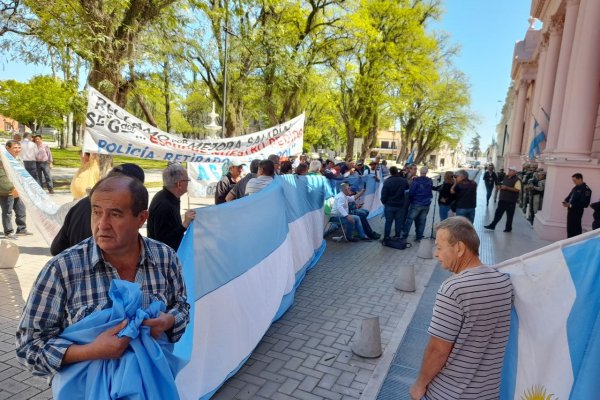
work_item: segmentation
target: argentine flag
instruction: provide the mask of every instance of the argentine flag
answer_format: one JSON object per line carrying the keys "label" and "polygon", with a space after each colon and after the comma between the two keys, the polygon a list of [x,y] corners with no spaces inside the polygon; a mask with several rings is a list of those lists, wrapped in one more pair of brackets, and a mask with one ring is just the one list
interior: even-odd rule
{"label": "argentine flag", "polygon": [[508,400],[550,399],[555,400],[600,399],[600,229],[576,237],[558,242],[533,252],[498,265],[499,270],[510,275],[514,290],[514,301],[513,316],[502,376],[501,399]]}
{"label": "argentine flag", "polygon": [[267,331],[272,322],[281,317],[293,302],[295,291],[305,275],[318,261],[325,248],[323,237],[324,225],[324,200],[331,195],[328,181],[322,176],[283,175],[275,178],[273,182],[256,194],[216,206],[198,208],[194,222],[186,233],[178,251],[182,263],[190,306],[190,322],[183,337],[176,345],[175,354],[189,361],[175,379],[181,399],[209,399],[225,381],[239,370]]}
{"label": "argentine flag", "polygon": [[533,138],[529,148],[529,155],[528,153],[529,158],[533,160],[535,156],[541,153],[540,145],[546,140],[546,136],[544,132],[538,122],[534,116]]}

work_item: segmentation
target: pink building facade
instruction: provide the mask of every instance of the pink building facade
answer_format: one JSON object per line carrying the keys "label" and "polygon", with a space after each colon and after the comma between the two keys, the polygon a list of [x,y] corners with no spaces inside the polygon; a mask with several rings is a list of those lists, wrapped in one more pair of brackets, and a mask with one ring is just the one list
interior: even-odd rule
{"label": "pink building facade", "polygon": [[[548,240],[566,239],[566,210],[561,203],[573,186],[571,176],[577,172],[583,174],[584,180],[593,191],[592,201],[597,201],[600,196],[600,47],[597,42],[600,37],[600,0],[532,0],[530,26],[523,40],[516,43],[511,74],[513,82],[508,96],[511,100],[506,119],[508,142],[504,148],[503,157],[504,168],[513,165],[520,166],[529,159],[530,146],[536,135],[543,131],[547,139],[540,145],[541,153],[535,155],[536,162],[548,171],[542,211],[536,213],[534,228],[539,237]],[[591,229],[592,209],[586,209],[583,219],[584,231]],[[542,22],[542,27],[535,30],[533,17]],[[534,132],[534,125],[537,120],[539,127]]]}

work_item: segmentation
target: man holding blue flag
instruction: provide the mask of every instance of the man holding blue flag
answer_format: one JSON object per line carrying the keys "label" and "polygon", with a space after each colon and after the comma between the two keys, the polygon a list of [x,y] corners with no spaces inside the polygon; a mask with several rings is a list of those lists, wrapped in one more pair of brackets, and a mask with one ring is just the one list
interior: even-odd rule
{"label": "man holding blue flag", "polygon": [[[121,333],[134,324],[131,318],[109,321],[109,328],[81,344],[64,338],[64,331],[71,330],[79,322],[117,306],[112,285],[118,282],[134,282],[141,292],[141,300],[133,312],[149,309],[156,301],[163,302],[164,312],[157,312],[154,317],[145,318],[141,325],[147,327],[153,339],[162,337],[172,343],[181,339],[189,319],[189,308],[180,263],[174,250],[160,242],[140,236],[139,230],[146,221],[148,214],[148,192],[140,180],[127,176],[120,175],[104,178],[95,185],[90,194],[92,209],[91,221],[93,236],[66,250],[50,260],[40,272],[24,308],[16,335],[17,359],[35,375],[44,376],[60,373],[68,367],[87,361],[121,359],[134,338]],[[170,380],[174,383],[174,376],[169,376]],[[116,368],[117,364],[107,364]],[[109,374],[112,367],[107,367]]]}
{"label": "man holding blue flag", "polygon": [[482,264],[479,258],[479,238],[471,223],[465,217],[451,217],[439,223],[436,228],[435,255],[442,267],[454,274],[445,280],[438,291],[428,332],[431,338],[424,352],[422,365],[416,381],[410,390],[411,400],[463,400],[467,399],[494,400],[499,399],[500,381],[505,349],[509,336],[513,291],[509,276]]}

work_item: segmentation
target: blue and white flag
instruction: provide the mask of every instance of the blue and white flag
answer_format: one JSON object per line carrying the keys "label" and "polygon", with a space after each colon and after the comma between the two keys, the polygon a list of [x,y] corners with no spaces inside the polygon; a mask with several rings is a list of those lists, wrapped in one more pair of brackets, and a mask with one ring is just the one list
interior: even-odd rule
{"label": "blue and white flag", "polygon": [[410,150],[412,151],[410,152],[406,161],[406,164],[412,164],[414,161],[414,150]]}
{"label": "blue and white flag", "polygon": [[600,229],[559,242],[520,257],[508,261],[497,266],[500,271],[510,274],[514,290],[514,301],[513,316],[504,364],[501,389],[501,400],[518,400],[541,399],[564,400],[597,399],[600,395],[600,380],[597,375],[600,370],[600,290]]}
{"label": "blue and white flag", "polygon": [[354,192],[358,192],[364,188],[365,192],[359,199],[362,205],[362,208],[369,211],[368,219],[371,219],[383,213],[383,205],[381,202],[381,192],[383,185],[382,179],[376,180],[373,174],[360,175],[356,174],[340,179],[330,179],[328,180],[331,190],[331,195],[333,196],[339,192],[341,183],[349,183]]}
{"label": "blue and white flag", "polygon": [[221,385],[241,367],[265,334],[272,322],[279,318],[292,304],[296,289],[309,269],[315,265],[326,247],[323,238],[324,223],[323,200],[331,195],[327,180],[321,176],[282,175],[276,177],[272,183],[256,194],[216,206],[198,209],[194,222],[186,233],[178,251],[183,266],[189,302],[191,321],[184,335],[176,347],[175,354],[190,360],[175,380],[182,399],[209,399]]}
{"label": "blue and white flag", "polygon": [[528,153],[529,158],[533,160],[535,156],[541,153],[540,145],[546,140],[546,136],[544,132],[538,122],[534,116],[534,125],[533,130],[534,130],[532,142],[530,144],[529,151],[529,155]]}

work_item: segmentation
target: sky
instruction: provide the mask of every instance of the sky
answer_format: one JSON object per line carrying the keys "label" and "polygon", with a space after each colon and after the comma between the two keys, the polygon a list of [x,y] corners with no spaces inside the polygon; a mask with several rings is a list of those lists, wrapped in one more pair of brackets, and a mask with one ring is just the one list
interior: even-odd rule
{"label": "sky", "polygon": [[[442,30],[450,34],[450,44],[459,46],[461,50],[455,61],[456,67],[467,75],[471,88],[471,111],[479,117],[480,121],[473,130],[481,135],[481,149],[485,150],[495,135],[495,129],[501,115],[501,111],[511,79],[510,72],[515,41],[523,39],[528,28],[528,21],[531,4],[529,0],[445,0],[443,6],[446,11],[439,22],[432,26],[433,29]],[[48,67],[6,62],[0,60],[0,80],[11,79],[26,81],[33,76],[50,72]],[[474,132],[466,132],[463,139],[464,146],[468,148]]]}
{"label": "sky", "polygon": [[[531,2],[527,0],[444,0],[445,13],[437,24],[431,27],[450,34],[450,43],[459,46],[461,50],[455,61],[456,68],[465,73],[471,85],[471,109],[480,119],[473,130],[481,135],[481,150],[485,151],[486,147],[492,142],[492,137],[496,135],[496,125],[499,121],[506,94],[511,81],[510,73],[515,42],[523,39],[528,28]],[[462,143],[468,148],[474,132],[466,132]]]}

